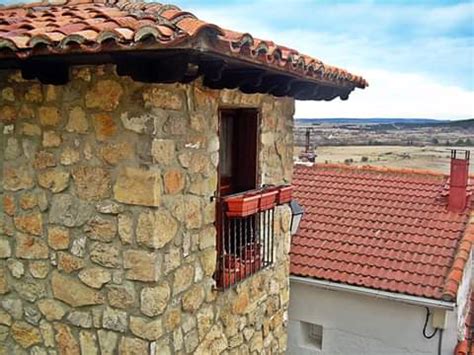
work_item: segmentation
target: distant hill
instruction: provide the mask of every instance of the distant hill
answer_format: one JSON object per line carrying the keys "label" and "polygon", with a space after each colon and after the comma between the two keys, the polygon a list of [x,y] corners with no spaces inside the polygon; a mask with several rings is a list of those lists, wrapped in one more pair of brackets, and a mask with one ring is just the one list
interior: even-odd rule
{"label": "distant hill", "polygon": [[356,118],[310,118],[306,119],[296,118],[295,121],[297,125],[306,125],[329,124],[393,124],[402,125],[406,124],[413,125],[451,125],[459,127],[472,127],[474,124],[474,119],[461,120],[457,121],[449,120],[439,120],[427,118],[366,118],[362,119]]}
{"label": "distant hill", "polygon": [[463,120],[457,121],[451,121],[446,124],[453,127],[461,127],[470,128],[474,127],[474,118],[472,119]]}

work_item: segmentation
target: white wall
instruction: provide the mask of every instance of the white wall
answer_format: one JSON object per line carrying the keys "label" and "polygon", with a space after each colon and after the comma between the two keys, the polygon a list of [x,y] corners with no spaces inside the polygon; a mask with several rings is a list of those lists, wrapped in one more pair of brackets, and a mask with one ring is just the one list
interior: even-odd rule
{"label": "white wall", "polygon": [[[390,355],[403,354],[437,354],[439,334],[431,339],[425,339],[422,334],[425,317],[425,308],[387,300],[340,291],[331,291],[291,281],[290,294],[289,323],[289,335],[288,354],[296,355],[317,354],[364,354],[373,355],[386,354]],[[300,321],[323,325],[323,342],[321,351],[309,350],[302,345],[303,341],[300,329]],[[448,312],[448,329],[443,332],[443,354],[452,354],[457,341],[456,332],[457,318],[456,311]],[[430,318],[427,331],[430,335],[432,330]]]}
{"label": "white wall", "polygon": [[465,322],[467,317],[470,310],[470,296],[472,276],[472,250],[468,260],[466,263],[463,273],[463,277],[460,285],[458,290],[456,302],[457,306],[460,311],[458,311],[457,326],[457,335],[460,340],[464,339],[465,335]]}

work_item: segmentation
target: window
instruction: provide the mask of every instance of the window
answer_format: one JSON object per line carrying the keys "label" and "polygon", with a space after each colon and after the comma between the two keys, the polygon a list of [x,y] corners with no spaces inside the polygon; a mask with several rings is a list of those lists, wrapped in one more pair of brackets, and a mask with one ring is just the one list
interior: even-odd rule
{"label": "window", "polygon": [[301,322],[301,328],[303,335],[302,339],[303,339],[305,347],[309,347],[320,350],[322,349],[323,335],[323,328],[321,325],[304,322]]}
{"label": "window", "polygon": [[258,187],[258,167],[259,117],[257,109],[224,109],[220,111],[219,124],[219,137],[220,141],[218,185],[216,211],[217,247],[217,268],[215,276],[218,288],[223,289],[229,288],[268,266],[273,264],[275,247],[274,238],[274,213],[276,204],[290,203],[291,197],[291,187],[285,185]]}
{"label": "window", "polygon": [[235,200],[237,204],[240,198],[251,204],[257,203],[258,196],[245,197],[251,192],[258,195],[258,136],[259,118],[257,109],[224,109],[220,111],[219,136],[220,140],[218,201],[216,209],[218,269],[216,275],[217,284],[219,288],[229,288],[267,266],[273,262],[273,210],[270,208],[264,211],[260,209],[247,209],[241,213],[229,213],[228,200]]}
{"label": "window", "polygon": [[220,143],[219,166],[219,195],[224,196],[254,189],[257,187],[257,173],[258,119],[258,111],[255,109],[224,109],[220,111],[219,133]]}

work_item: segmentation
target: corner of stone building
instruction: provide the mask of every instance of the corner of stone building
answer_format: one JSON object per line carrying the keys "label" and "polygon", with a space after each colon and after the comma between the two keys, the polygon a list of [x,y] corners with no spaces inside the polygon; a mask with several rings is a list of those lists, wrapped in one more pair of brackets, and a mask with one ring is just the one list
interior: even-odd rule
{"label": "corner of stone building", "polygon": [[0,353],[67,354],[194,353],[284,352],[286,348],[286,322],[289,293],[289,208],[278,207],[275,220],[275,264],[226,292],[215,291],[213,277],[216,260],[215,204],[209,200],[217,187],[218,143],[217,131],[218,109],[222,104],[259,108],[262,114],[260,165],[267,183],[287,183],[291,181],[292,157],[292,116],[295,102],[291,99],[277,99],[264,95],[244,95],[235,90],[209,90],[200,83],[164,85],[141,84],[116,75],[112,66],[73,67],[70,82],[62,88],[23,80],[18,72],[3,72],[0,87],[1,147],[1,167],[0,277]]}

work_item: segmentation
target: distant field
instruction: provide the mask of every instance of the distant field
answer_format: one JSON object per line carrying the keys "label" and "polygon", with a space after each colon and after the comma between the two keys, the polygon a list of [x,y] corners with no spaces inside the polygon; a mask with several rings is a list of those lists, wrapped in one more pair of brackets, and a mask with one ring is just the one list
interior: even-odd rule
{"label": "distant field", "polygon": [[[453,147],[437,146],[418,147],[410,146],[338,146],[336,147],[324,146],[317,149],[317,163],[342,163],[352,161],[348,164],[359,166],[368,165],[401,168],[426,169],[449,174],[450,150]],[[295,155],[298,155],[302,148],[298,146],[295,150]],[[471,166],[471,173],[474,171]]]}

